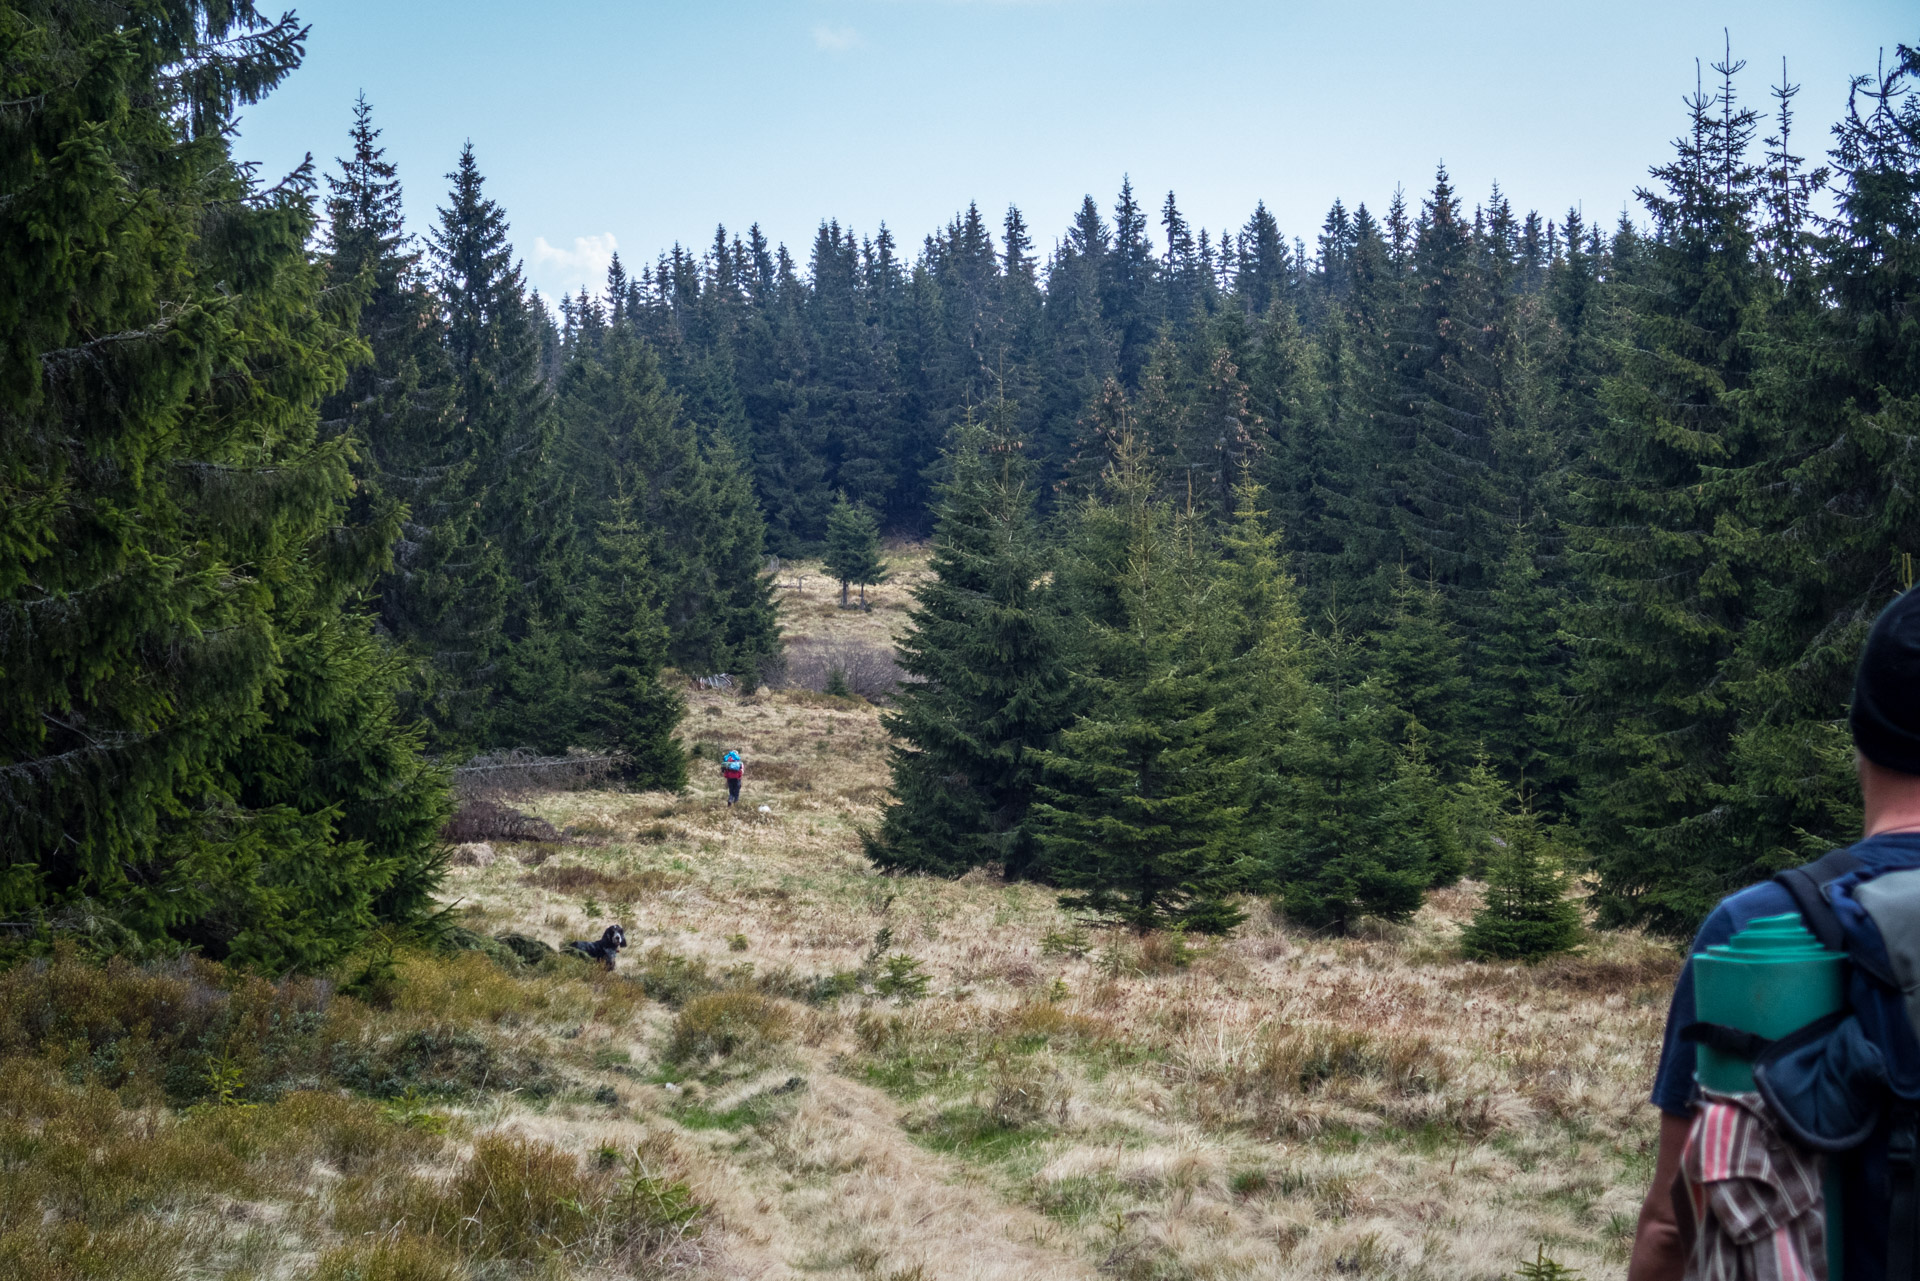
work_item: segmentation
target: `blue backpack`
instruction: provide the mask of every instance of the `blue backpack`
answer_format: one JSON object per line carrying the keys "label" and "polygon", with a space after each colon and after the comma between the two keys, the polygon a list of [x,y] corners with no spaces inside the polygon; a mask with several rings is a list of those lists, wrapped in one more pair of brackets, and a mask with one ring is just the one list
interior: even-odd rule
{"label": "blue backpack", "polygon": [[[1752,1061],[1755,1084],[1785,1134],[1804,1148],[1831,1155],[1861,1153],[1859,1190],[1887,1207],[1886,1281],[1920,1281],[1920,1039],[1914,1030],[1920,1026],[1920,866],[1896,861],[1876,866],[1846,847],[1774,878],[1792,897],[1808,929],[1827,947],[1849,957],[1848,1006],[1774,1041],[1720,1025],[1697,1023],[1681,1031],[1685,1038]],[[1884,1171],[1866,1147],[1878,1133],[1888,1138]]]}

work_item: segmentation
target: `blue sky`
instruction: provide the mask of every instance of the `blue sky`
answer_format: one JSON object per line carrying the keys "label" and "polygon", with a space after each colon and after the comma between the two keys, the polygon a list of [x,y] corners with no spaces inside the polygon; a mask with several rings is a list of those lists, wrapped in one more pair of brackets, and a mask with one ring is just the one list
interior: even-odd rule
{"label": "blue sky", "polygon": [[1730,30],[1747,100],[1765,107],[1783,55],[1801,92],[1796,136],[1816,155],[1846,99],[1847,81],[1901,41],[1920,42],[1920,24],[1908,2],[1636,0],[1581,6],[1512,0],[1349,3],[1173,3],[1162,0],[696,0],[682,3],[290,0],[312,28],[306,65],[270,99],[245,111],[236,150],[276,173],[311,151],[326,168],[343,149],[353,98],[364,89],[407,189],[410,222],[426,227],[461,144],[470,139],[535,285],[548,294],[599,281],[612,247],[634,268],[675,242],[704,246],[718,222],[741,232],[753,220],[802,255],[819,221],[831,217],[869,234],[883,219],[908,247],[975,199],[997,224],[1008,202],[1019,204],[1044,251],[1088,191],[1109,209],[1124,173],[1155,210],[1170,187],[1192,223],[1237,227],[1263,198],[1289,234],[1310,239],[1334,197],[1383,209],[1398,182],[1417,196],[1441,160],[1474,200],[1497,180],[1517,205],[1555,216],[1572,204],[1610,223],[1683,125],[1681,99]]}

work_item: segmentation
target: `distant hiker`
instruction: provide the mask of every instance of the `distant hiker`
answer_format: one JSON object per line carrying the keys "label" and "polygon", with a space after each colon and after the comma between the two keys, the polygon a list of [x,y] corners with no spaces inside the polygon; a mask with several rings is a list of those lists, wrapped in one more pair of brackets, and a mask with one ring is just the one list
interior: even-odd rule
{"label": "distant hiker", "polygon": [[[1858,665],[1850,720],[1864,810],[1863,840],[1723,899],[1701,927],[1690,956],[1721,945],[1757,919],[1794,914],[1821,943],[1848,956],[1844,1008],[1773,1041],[1698,1019],[1691,958],[1676,983],[1651,1100],[1662,1113],[1654,1180],[1640,1213],[1628,1281],[1825,1276],[1826,1223],[1816,1159],[1823,1152],[1838,1177],[1844,1281],[1920,1281],[1920,1159],[1920,1045],[1913,1030],[1920,1014],[1920,591],[1909,591],[1879,615]],[[1756,1092],[1703,1095],[1695,1080],[1699,1044],[1755,1065]]]}
{"label": "distant hiker", "polygon": [[607,927],[598,941],[574,941],[567,944],[567,949],[580,953],[589,958],[602,961],[608,971],[613,971],[618,951],[627,946],[627,939],[622,926],[615,924]]}
{"label": "distant hiker", "polygon": [[744,763],[740,753],[736,750],[729,750],[721,759],[721,771],[727,783],[728,795],[727,803],[729,808],[739,800],[744,769]]}

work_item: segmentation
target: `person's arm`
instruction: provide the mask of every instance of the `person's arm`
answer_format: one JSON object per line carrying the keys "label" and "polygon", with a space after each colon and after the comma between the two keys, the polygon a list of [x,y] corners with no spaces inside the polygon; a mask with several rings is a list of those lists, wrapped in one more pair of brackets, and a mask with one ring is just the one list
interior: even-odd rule
{"label": "person's arm", "polygon": [[1682,1153],[1692,1124],[1691,1119],[1662,1111],[1656,1164],[1651,1186],[1641,1208],[1628,1273],[1628,1281],[1680,1281],[1685,1269],[1685,1252],[1675,1214],[1673,1191],[1680,1169]]}

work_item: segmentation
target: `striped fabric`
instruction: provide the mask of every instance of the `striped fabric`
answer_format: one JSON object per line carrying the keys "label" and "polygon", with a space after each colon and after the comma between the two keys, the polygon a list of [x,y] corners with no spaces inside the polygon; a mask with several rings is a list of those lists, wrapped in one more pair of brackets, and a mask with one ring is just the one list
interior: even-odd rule
{"label": "striped fabric", "polygon": [[1681,1162],[1685,1191],[1695,1230],[1685,1281],[1827,1281],[1821,1159],[1798,1149],[1777,1132],[1758,1093],[1727,1095],[1704,1090]]}

